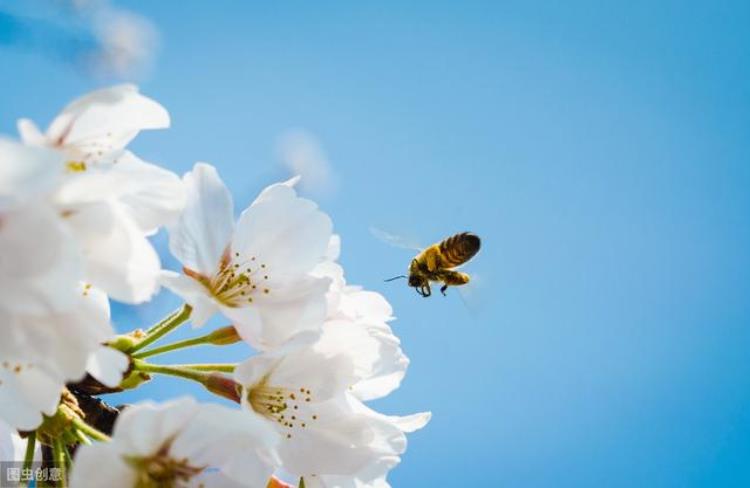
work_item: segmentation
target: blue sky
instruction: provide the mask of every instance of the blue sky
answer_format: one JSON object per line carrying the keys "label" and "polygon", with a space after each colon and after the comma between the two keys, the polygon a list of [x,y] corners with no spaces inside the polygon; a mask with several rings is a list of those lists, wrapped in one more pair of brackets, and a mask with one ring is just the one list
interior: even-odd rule
{"label": "blue sky", "polygon": [[[344,240],[342,258],[349,281],[384,293],[399,318],[393,325],[413,363],[400,390],[374,406],[392,414],[432,409],[434,418],[427,428],[411,436],[409,450],[390,478],[394,486],[735,486],[750,483],[750,310],[747,299],[750,288],[750,83],[750,5],[746,2],[475,2],[282,3],[185,1],[180,3],[133,1],[124,6],[151,19],[162,34],[155,67],[140,82],[143,91],[163,103],[174,117],[171,130],[142,134],[133,146],[140,156],[183,173],[198,159],[214,163],[234,193],[238,211],[265,185],[287,175],[276,161],[275,142],[284,131],[299,126],[318,136],[340,182],[337,191],[318,198]],[[371,224],[427,242],[467,229],[483,237],[483,250],[469,268],[480,276],[477,308],[469,312],[455,293],[423,300],[401,282],[383,283],[382,279],[403,272],[412,254],[383,245],[369,234]],[[0,133],[15,133],[15,119],[24,115],[44,124],[71,98],[103,84],[62,62],[12,43],[0,43]],[[115,320],[122,330],[152,322],[180,303],[165,291],[146,308],[115,307]],[[183,391],[210,398],[184,382],[159,379],[114,401],[172,397]],[[247,354],[243,347],[165,355],[164,361],[232,360]],[[165,267],[177,265],[164,254]]]}

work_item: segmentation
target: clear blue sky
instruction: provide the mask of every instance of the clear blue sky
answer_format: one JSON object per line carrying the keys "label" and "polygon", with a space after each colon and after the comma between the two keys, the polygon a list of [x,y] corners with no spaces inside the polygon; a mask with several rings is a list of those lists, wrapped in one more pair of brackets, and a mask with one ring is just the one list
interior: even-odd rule
{"label": "clear blue sky", "polygon": [[[350,281],[385,293],[399,317],[394,326],[412,363],[402,389],[375,406],[392,414],[429,409],[435,413],[428,427],[410,437],[410,449],[391,477],[394,486],[661,486],[737,486],[750,483],[750,176],[750,5],[746,2],[483,2],[372,2],[369,6],[340,2],[169,2],[133,1],[127,7],[150,18],[161,31],[162,45],[156,68],[141,82],[142,90],[162,102],[174,116],[171,130],[141,135],[133,147],[141,156],[183,173],[198,159],[216,164],[241,207],[264,185],[284,176],[273,151],[277,136],[289,127],[304,127],[320,138],[339,178],[339,190],[321,200],[343,238],[343,261]],[[402,272],[411,254],[382,245],[367,232],[372,224],[432,241],[457,231],[471,230],[483,237],[483,251],[471,268],[482,276],[480,312],[470,315],[456,294],[422,299],[401,282],[383,283],[382,279]],[[45,124],[68,99],[102,84],[58,62],[11,44],[0,46],[0,133],[14,133],[15,119],[25,115]],[[149,323],[179,303],[166,292],[138,314],[118,306],[114,317],[120,328]],[[159,380],[117,402],[145,397],[168,398],[183,390],[205,396],[184,382]],[[165,357],[177,361],[238,358],[246,351],[235,347],[222,358],[207,350]]]}

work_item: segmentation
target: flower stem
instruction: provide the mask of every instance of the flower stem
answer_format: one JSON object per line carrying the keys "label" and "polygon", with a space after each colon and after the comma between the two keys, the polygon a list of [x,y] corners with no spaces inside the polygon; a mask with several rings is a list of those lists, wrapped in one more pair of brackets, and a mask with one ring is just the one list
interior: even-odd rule
{"label": "flower stem", "polygon": [[144,351],[132,355],[132,357],[140,359],[160,354],[179,349],[203,344],[226,345],[233,344],[242,340],[233,326],[229,325],[215,330],[208,334],[193,338],[183,340]]}
{"label": "flower stem", "polygon": [[208,343],[207,336],[201,336],[191,339],[187,339],[155,348],[135,354],[132,357],[140,359],[184,348]]}
{"label": "flower stem", "polygon": [[36,431],[33,431],[28,435],[25,453],[23,467],[23,472],[27,472],[31,467],[33,460],[35,450],[36,442]]}
{"label": "flower stem", "polygon": [[[239,390],[239,385],[231,378],[219,373],[217,368],[227,369],[227,371],[235,365],[222,364],[176,365],[160,365],[148,363],[139,359],[133,359],[133,365],[134,369],[142,372],[162,374],[179,377],[195,381],[201,384],[208,390],[215,394],[231,400],[240,403]],[[192,366],[197,366],[205,370],[194,369]]]}
{"label": "flower stem", "polygon": [[184,369],[188,369],[196,371],[207,372],[223,372],[230,373],[234,371],[236,367],[236,364],[230,363],[195,363],[191,364],[174,364],[169,366]]}
{"label": "flower stem", "polygon": [[134,369],[144,372],[162,374],[180,377],[196,381],[205,384],[208,374],[208,373],[183,367],[180,365],[160,365],[149,363],[138,359],[134,359],[133,362]]}
{"label": "flower stem", "polygon": [[53,455],[55,468],[56,467],[60,469],[61,476],[59,482],[57,486],[63,488],[67,487],[67,470],[65,448],[61,439],[57,438],[53,442]]}
{"label": "flower stem", "polygon": [[106,434],[91,426],[81,419],[79,418],[73,418],[73,423],[76,429],[82,433],[86,436],[94,439],[98,441],[109,441],[110,437]]}
{"label": "flower stem", "polygon": [[188,320],[192,310],[191,305],[185,304],[180,309],[175,311],[164,319],[147,330],[145,337],[131,348],[128,353],[133,353],[156,341],[165,335],[169,333]]}
{"label": "flower stem", "polygon": [[76,429],[75,432],[76,437],[78,438],[81,443],[82,444],[86,445],[90,445],[91,444],[91,440],[80,430]]}

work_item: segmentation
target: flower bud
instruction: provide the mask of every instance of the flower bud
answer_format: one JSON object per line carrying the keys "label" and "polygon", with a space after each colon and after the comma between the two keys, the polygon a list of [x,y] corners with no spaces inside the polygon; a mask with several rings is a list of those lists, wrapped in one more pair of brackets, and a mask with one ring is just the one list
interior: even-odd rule
{"label": "flower bud", "polygon": [[126,353],[134,348],[145,336],[145,332],[139,328],[127,334],[123,334],[119,335],[107,342],[107,345],[115,349]]}
{"label": "flower bud", "polygon": [[238,403],[240,403],[240,393],[241,388],[239,384],[229,377],[219,373],[212,373],[206,376],[208,377],[204,383],[205,388],[213,393]]}
{"label": "flower bud", "polygon": [[235,326],[226,326],[216,330],[208,335],[208,340],[211,344],[218,345],[227,345],[236,343],[242,340],[234,327]]}

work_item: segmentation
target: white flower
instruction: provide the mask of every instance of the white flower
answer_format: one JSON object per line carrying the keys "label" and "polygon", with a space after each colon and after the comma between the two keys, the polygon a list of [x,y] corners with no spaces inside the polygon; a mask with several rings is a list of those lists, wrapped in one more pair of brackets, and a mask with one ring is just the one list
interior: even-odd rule
{"label": "white flower", "polygon": [[52,122],[44,135],[31,120],[25,119],[18,120],[19,132],[24,142],[31,145],[45,145],[63,149],[67,155],[67,162],[84,166],[94,163],[113,163],[121,154],[125,147],[141,130],[167,128],[170,124],[169,114],[160,104],[138,93],[137,86],[125,84],[95,91],[71,102]]}
{"label": "white flower", "polygon": [[141,160],[124,148],[141,130],[168,127],[169,121],[168,112],[156,102],[139,94],[135,85],[121,85],[91,93],[73,102],[56,117],[43,135],[30,120],[22,119],[17,125],[26,144],[56,148],[65,155],[65,172],[51,200],[78,240],[85,259],[85,280],[101,288],[115,299],[132,303],[147,301],[158,289],[157,279],[160,268],[158,256],[145,236],[154,233],[158,227],[174,220],[184,206],[184,192],[181,182],[175,174]]}
{"label": "white flower", "polygon": [[161,267],[158,255],[143,233],[116,202],[104,200],[96,201],[80,201],[76,197],[86,198],[86,188],[93,188],[93,185],[81,185],[75,196],[57,203],[65,217],[65,221],[76,236],[84,258],[84,276],[87,281],[102,289],[114,299],[131,303],[141,303],[151,298],[158,289],[158,278]]}
{"label": "white flower", "polygon": [[391,306],[380,293],[364,290],[360,287],[347,285],[344,276],[343,269],[333,261],[338,258],[340,247],[340,238],[333,236],[329,245],[328,256],[329,260],[317,266],[314,272],[316,276],[330,277],[331,285],[327,294],[328,309],[322,335],[313,347],[326,354],[335,354],[342,351],[343,344],[354,365],[356,379],[348,391],[364,401],[383,397],[398,388],[405,375],[409,361],[400,346],[400,341],[393,333],[387,322],[393,319]]}
{"label": "white flower", "polygon": [[350,403],[351,411],[355,413],[390,425],[395,430],[391,430],[387,449],[379,455],[371,457],[369,461],[354,473],[346,475],[328,474],[309,474],[304,476],[306,487],[315,488],[389,488],[390,484],[386,480],[389,471],[399,464],[401,455],[406,449],[407,444],[405,434],[413,432],[422,428],[429,422],[431,416],[430,412],[425,412],[402,417],[394,416],[386,416],[375,412],[356,400],[348,394],[347,399]]}
{"label": "white flower", "polygon": [[354,367],[350,358],[343,354],[327,356],[311,348],[289,344],[283,348],[251,358],[238,366],[235,372],[235,379],[242,387],[242,405],[254,416],[263,418],[282,434],[282,440],[278,449],[284,471],[298,477],[317,474],[353,475],[380,458],[397,456],[405,442],[404,434],[388,420],[366,412],[360,413],[355,408],[358,400],[344,392],[355,379]]}
{"label": "white flower", "polygon": [[129,357],[120,351],[107,346],[101,346],[96,350],[90,354],[87,360],[86,371],[94,378],[107,387],[114,388],[118,386],[122,380],[124,374],[127,370],[129,366]]}
{"label": "white flower", "polygon": [[398,388],[410,362],[401,349],[399,340],[386,323],[368,319],[341,320],[326,320],[320,339],[312,347],[316,350],[329,355],[337,354],[345,347],[354,368],[354,378],[348,390],[361,400],[365,401],[383,397]]}
{"label": "white flower", "polygon": [[311,270],[325,258],[332,225],[330,219],[311,201],[298,197],[293,187],[294,181],[270,186],[243,212],[234,226],[231,196],[212,166],[199,163],[184,178],[188,196],[185,210],[177,223],[169,228],[171,252],[182,262],[185,274],[164,273],[162,283],[184,298],[193,308],[192,321],[199,327],[216,312],[220,312],[232,321],[241,337],[256,348],[267,349],[283,343],[299,332],[320,329],[326,313],[325,293],[330,280],[311,276]]}
{"label": "white flower", "polygon": [[160,405],[146,403],[127,408],[121,413],[116,422],[111,442],[82,446],[76,454],[69,485],[77,487],[95,487],[128,488],[149,486],[230,487],[264,487],[277,464],[272,448],[279,440],[273,430],[238,410],[212,404],[199,404],[190,398],[183,398]]}
{"label": "white flower", "polygon": [[0,417],[15,428],[29,430],[36,428],[42,420],[41,412],[51,416],[56,410],[61,390],[67,382],[80,380],[85,373],[89,356],[99,348],[101,343],[113,334],[109,319],[108,301],[104,294],[84,285],[79,291],[79,296],[75,306],[68,311],[45,315],[32,315],[10,314],[0,311],[0,321],[3,339],[0,343]]}
{"label": "white flower", "polygon": [[7,313],[49,313],[71,307],[75,299],[74,289],[81,274],[80,256],[75,240],[67,227],[60,221],[51,205],[46,204],[45,199],[59,181],[59,173],[63,164],[62,155],[49,149],[28,147],[6,139],[0,139],[0,311]]}
{"label": "white flower", "polygon": [[64,162],[63,155],[51,149],[25,146],[15,141],[0,137],[0,211],[5,212],[22,206],[51,192],[59,182]]}

